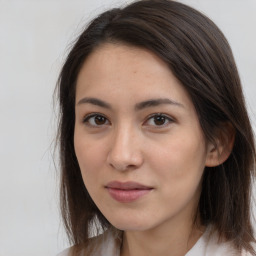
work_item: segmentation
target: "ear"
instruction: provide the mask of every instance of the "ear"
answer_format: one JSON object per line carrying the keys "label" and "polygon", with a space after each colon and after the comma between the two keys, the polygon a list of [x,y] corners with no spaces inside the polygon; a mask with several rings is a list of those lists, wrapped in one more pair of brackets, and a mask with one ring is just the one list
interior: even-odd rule
{"label": "ear", "polygon": [[218,129],[217,134],[215,137],[215,143],[209,143],[207,146],[207,157],[205,166],[210,167],[214,167],[220,165],[226,161],[230,155],[232,151],[234,145],[235,137],[235,130],[233,126],[230,122],[224,122]]}

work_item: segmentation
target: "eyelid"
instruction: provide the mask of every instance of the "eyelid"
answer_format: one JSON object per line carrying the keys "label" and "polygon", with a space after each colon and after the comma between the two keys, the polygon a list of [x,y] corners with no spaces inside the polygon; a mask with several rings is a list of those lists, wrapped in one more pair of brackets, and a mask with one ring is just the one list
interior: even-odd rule
{"label": "eyelid", "polygon": [[[156,112],[158,113],[153,113],[146,117],[145,122],[144,120],[143,125],[160,129],[168,126],[172,123],[175,122],[175,118],[172,117],[168,114],[167,114],[160,112]],[[90,127],[99,128],[103,127],[107,125],[111,125],[111,123],[108,117],[105,115],[101,113],[97,112],[93,112],[84,116],[82,120],[82,123]],[[158,116],[164,117],[167,121],[168,122],[162,125],[153,125],[147,124],[149,121],[151,119]],[[89,123],[90,118],[92,118],[96,116],[100,116],[104,118],[105,118],[107,123],[100,125],[95,124],[95,125]]]}
{"label": "eyelid", "polygon": [[[175,119],[169,115],[164,113],[158,112],[159,113],[155,113],[151,114],[148,116],[143,124],[144,124],[150,120],[152,118],[157,117],[155,116],[160,116],[165,117],[168,121],[168,123],[166,124],[161,125],[157,126],[159,125],[154,125],[154,127],[156,127],[160,129],[161,128],[163,128],[169,125],[174,122],[175,122]],[[147,126],[151,126],[153,125],[149,125]]]}
{"label": "eyelid", "polygon": [[107,120],[108,124],[111,124],[109,120],[104,114],[96,112],[92,112],[94,113],[90,113],[84,116],[82,120],[82,123],[88,125],[86,126],[95,127],[97,128],[105,126],[107,124],[99,125],[92,125],[87,121],[91,120],[89,119],[95,117],[95,116],[99,116],[103,117]]}

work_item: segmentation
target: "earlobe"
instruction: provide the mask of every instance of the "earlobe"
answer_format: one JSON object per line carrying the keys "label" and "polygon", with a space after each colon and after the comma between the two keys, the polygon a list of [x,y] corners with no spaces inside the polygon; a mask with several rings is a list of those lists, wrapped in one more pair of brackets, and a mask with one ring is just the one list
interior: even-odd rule
{"label": "earlobe", "polygon": [[226,122],[218,128],[217,137],[216,135],[215,143],[209,143],[208,147],[207,151],[208,150],[206,162],[205,166],[208,167],[214,167],[220,165],[226,161],[230,155],[232,151],[234,145],[235,137],[235,130],[232,124],[228,122]]}

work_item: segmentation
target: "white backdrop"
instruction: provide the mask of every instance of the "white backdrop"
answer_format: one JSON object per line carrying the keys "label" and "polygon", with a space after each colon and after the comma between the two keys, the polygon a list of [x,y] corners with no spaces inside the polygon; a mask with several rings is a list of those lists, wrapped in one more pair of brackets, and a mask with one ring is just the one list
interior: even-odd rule
{"label": "white backdrop", "polygon": [[[54,255],[68,245],[61,225],[57,203],[58,203],[58,176],[53,164],[52,153],[52,142],[55,133],[54,126],[55,117],[53,111],[52,96],[59,69],[68,50],[68,46],[79,33],[87,21],[106,8],[116,6],[125,1],[101,0],[85,0],[81,1],[55,0],[50,1],[36,0],[0,0],[0,146],[0,256],[39,256]],[[202,11],[215,21],[229,40],[237,62],[244,88],[247,101],[254,128],[256,127],[256,71],[256,49],[255,45],[256,37],[256,0],[179,0],[192,6]]]}

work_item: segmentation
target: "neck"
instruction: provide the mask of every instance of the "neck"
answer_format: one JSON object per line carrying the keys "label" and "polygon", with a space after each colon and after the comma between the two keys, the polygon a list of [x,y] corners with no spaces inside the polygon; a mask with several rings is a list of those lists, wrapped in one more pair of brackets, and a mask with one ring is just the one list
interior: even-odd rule
{"label": "neck", "polygon": [[165,227],[161,229],[155,229],[144,231],[125,231],[123,238],[123,244],[121,250],[121,256],[132,256],[136,255],[145,256],[164,256],[168,255],[177,256],[184,256],[195,244],[204,232],[204,227],[197,225],[188,225],[187,226],[185,222],[183,225],[172,225],[172,227]]}

